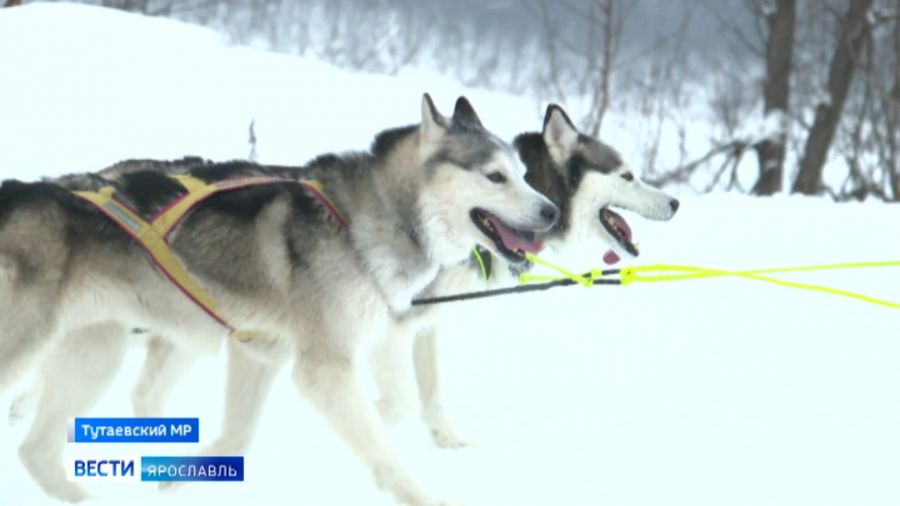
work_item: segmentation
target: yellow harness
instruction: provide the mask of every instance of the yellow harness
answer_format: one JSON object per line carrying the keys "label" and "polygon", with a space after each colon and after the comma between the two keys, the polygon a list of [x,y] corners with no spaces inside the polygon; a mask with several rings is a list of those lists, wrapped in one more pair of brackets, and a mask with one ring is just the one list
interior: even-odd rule
{"label": "yellow harness", "polygon": [[185,215],[200,202],[215,194],[249,187],[291,182],[298,183],[320,201],[338,222],[344,231],[348,230],[347,221],[330,199],[323,193],[321,184],[315,181],[293,179],[270,176],[254,176],[234,178],[208,183],[189,175],[175,175],[170,177],[182,185],[187,192],[168,204],[147,222],[135,211],[115,197],[115,187],[107,186],[95,192],[77,191],[73,193],[94,206],[115,223],[143,248],[168,279],[192,301],[217,322],[229,330],[229,335],[245,342],[259,333],[236,329],[220,311],[211,295],[191,276],[181,261],[176,257],[167,240],[169,234]]}

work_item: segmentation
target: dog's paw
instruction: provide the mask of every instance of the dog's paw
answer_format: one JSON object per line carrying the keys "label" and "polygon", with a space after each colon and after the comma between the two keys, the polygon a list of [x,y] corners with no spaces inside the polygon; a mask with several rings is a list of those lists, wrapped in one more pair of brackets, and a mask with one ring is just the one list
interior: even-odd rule
{"label": "dog's paw", "polygon": [[436,500],[425,493],[399,468],[394,465],[381,465],[373,468],[373,476],[378,487],[393,496],[398,504],[409,506],[451,506],[458,505],[458,503]]}
{"label": "dog's paw", "polygon": [[18,426],[24,420],[31,415],[34,410],[34,397],[27,392],[26,391],[15,398],[10,405],[8,415],[8,422],[10,427]]}
{"label": "dog's paw", "polygon": [[409,503],[409,506],[465,506],[463,503],[454,501],[449,501],[430,499],[428,499],[423,502],[415,503]]}
{"label": "dog's paw", "polygon": [[447,501],[428,498],[419,498],[415,499],[402,500],[398,503],[404,506],[465,506],[463,503],[454,501]]}
{"label": "dog's paw", "polygon": [[45,489],[50,495],[64,502],[71,503],[79,503],[91,498],[90,494],[85,491],[82,487],[75,483],[69,482],[59,482],[45,488]]}
{"label": "dog's paw", "polygon": [[445,428],[441,429],[436,428],[432,428],[431,433],[432,439],[437,447],[445,449],[460,449],[475,446],[472,442],[466,440],[456,434],[451,430]]}
{"label": "dog's paw", "polygon": [[431,435],[432,439],[437,447],[447,449],[458,449],[472,446],[476,446],[471,442],[466,440],[458,435],[453,429],[441,406],[437,404],[433,404],[425,407],[422,414],[422,418]]}
{"label": "dog's paw", "polygon": [[173,493],[179,489],[183,486],[184,482],[176,482],[171,481],[167,482],[160,482],[158,486],[159,491],[165,493],[169,493],[169,494]]}

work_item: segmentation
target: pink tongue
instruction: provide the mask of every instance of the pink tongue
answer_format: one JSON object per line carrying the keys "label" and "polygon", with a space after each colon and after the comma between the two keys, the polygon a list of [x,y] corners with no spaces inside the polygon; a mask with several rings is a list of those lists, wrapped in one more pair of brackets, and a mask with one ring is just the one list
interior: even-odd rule
{"label": "pink tongue", "polygon": [[626,238],[630,241],[632,237],[632,232],[629,225],[627,223],[622,217],[616,214],[613,217],[617,224],[619,229],[623,231]]}
{"label": "pink tongue", "polygon": [[[611,217],[615,221],[617,226],[624,234],[626,238],[630,241],[632,237],[632,232],[629,225],[627,223],[620,215],[614,213],[610,213]],[[608,250],[603,257],[603,261],[607,264],[614,264],[620,261],[620,257],[612,250]]]}
{"label": "pink tongue", "polygon": [[536,241],[532,242],[525,239],[520,236],[514,231],[501,222],[500,220],[492,216],[487,216],[498,233],[502,241],[506,248],[512,251],[519,250],[532,253],[537,253],[542,249],[543,241]]}
{"label": "pink tongue", "polygon": [[612,250],[608,250],[603,256],[603,261],[607,264],[611,265],[616,263],[620,261],[620,257]]}

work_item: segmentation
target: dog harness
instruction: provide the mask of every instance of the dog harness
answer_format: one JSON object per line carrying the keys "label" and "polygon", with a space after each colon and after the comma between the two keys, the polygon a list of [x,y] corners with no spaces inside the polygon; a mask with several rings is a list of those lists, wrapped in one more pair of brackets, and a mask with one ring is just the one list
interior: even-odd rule
{"label": "dog harness", "polygon": [[299,180],[270,176],[253,176],[233,178],[208,183],[189,175],[169,176],[184,187],[186,192],[166,205],[147,222],[132,208],[116,198],[114,186],[106,186],[95,192],[85,191],[72,192],[77,196],[91,204],[117,225],[142,247],[167,278],[208,315],[229,331],[229,335],[243,341],[251,340],[258,332],[236,329],[221,312],[211,295],[194,279],[172,250],[168,241],[168,236],[177,224],[200,202],[216,194],[251,187],[284,183],[297,183],[305,189],[325,207],[344,231],[348,231],[348,223],[340,211],[324,193],[320,182],[309,180]]}
{"label": "dog harness", "polygon": [[492,255],[489,250],[480,246],[476,246],[472,251],[471,255],[473,259],[479,267],[481,272],[482,277],[485,282],[489,281],[492,274]]}

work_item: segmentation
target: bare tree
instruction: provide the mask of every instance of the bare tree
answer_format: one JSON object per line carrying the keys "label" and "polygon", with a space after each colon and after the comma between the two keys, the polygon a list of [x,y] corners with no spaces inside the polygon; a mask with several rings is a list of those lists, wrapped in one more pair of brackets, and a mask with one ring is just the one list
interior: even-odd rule
{"label": "bare tree", "polygon": [[618,49],[624,21],[623,13],[620,6],[616,0],[595,0],[589,9],[590,36],[592,41],[599,37],[603,39],[598,56],[596,45],[592,44],[590,48],[590,53],[586,55],[591,78],[594,83],[590,109],[584,121],[589,133],[593,136],[598,136],[605,115],[608,110],[610,101],[610,83],[614,67],[614,62]]}
{"label": "bare tree", "polygon": [[856,62],[859,78],[851,88],[843,123],[849,125],[839,130],[840,137],[836,141],[835,148],[846,162],[849,170],[844,182],[834,196],[839,201],[854,199],[859,201],[871,196],[884,200],[900,200],[900,151],[900,63],[900,0],[889,0],[894,9],[889,8],[886,0],[874,5],[867,18],[869,23],[868,38],[863,53]]}
{"label": "bare tree", "polygon": [[560,83],[561,74],[559,60],[561,51],[559,48],[557,23],[555,19],[551,14],[551,10],[548,4],[548,0],[539,0],[538,4],[542,25],[545,33],[544,34],[545,45],[543,49],[546,55],[547,68],[545,73],[546,79],[545,87],[549,89],[550,93],[555,96],[555,101],[565,101],[565,94]]}
{"label": "bare tree", "polygon": [[794,41],[795,0],[777,0],[774,10],[767,11],[760,9],[760,13],[764,16],[768,30],[765,53],[766,73],[763,92],[765,121],[767,130],[765,137],[754,146],[757,152],[759,165],[759,177],[751,192],[758,195],[771,195],[781,190],[787,138],[787,126],[789,114],[790,79]]}
{"label": "bare tree", "polygon": [[894,27],[892,32],[893,52],[893,83],[888,93],[880,95],[885,106],[882,110],[884,115],[885,133],[881,151],[881,159],[889,175],[892,196],[894,200],[900,200],[900,138],[900,87],[900,0],[895,0]]}
{"label": "bare tree", "polygon": [[871,4],[871,0],[851,0],[841,23],[839,38],[830,65],[827,86],[827,97],[817,105],[815,119],[805,145],[798,175],[793,185],[792,192],[812,195],[822,192],[822,173],[825,161],[834,136],[854,73],[855,61],[867,39],[868,27],[866,16]]}
{"label": "bare tree", "polygon": [[6,0],[4,7],[12,7],[22,5],[22,0]]}
{"label": "bare tree", "polygon": [[[538,0],[538,14],[544,29],[544,48],[547,68],[544,73],[545,92],[551,93],[556,101],[565,101],[565,94],[572,93],[589,98],[589,107],[581,123],[585,131],[594,136],[598,135],[611,101],[613,79],[616,67],[616,60],[627,14],[626,5],[633,9],[636,2],[622,2],[618,0],[588,0],[584,1],[562,0],[558,2]],[[562,82],[578,84],[574,87],[561,85]]]}
{"label": "bare tree", "polygon": [[[867,110],[868,114],[865,132],[869,138],[860,139],[860,143],[869,147],[876,155],[873,162],[875,166],[867,181],[868,193],[873,193],[885,199],[900,201],[900,0],[893,0],[893,11],[886,8],[872,13],[873,31],[878,25],[891,23],[892,29],[877,40],[873,37],[870,41],[863,73],[867,94],[871,96],[875,105]],[[874,61],[886,63],[883,67],[875,67]]]}

